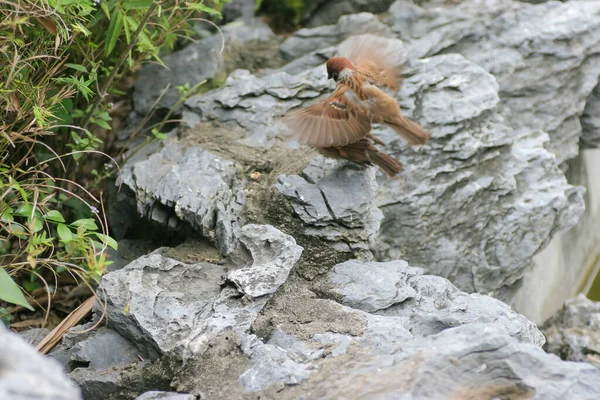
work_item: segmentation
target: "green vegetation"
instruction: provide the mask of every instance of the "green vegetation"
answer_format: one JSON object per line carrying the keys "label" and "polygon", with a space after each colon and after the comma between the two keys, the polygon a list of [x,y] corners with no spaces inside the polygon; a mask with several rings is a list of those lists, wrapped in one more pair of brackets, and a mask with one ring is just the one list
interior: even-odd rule
{"label": "green vegetation", "polygon": [[[22,308],[43,310],[47,318],[51,301],[42,304],[33,293],[41,288],[47,297],[58,291],[63,280],[89,285],[98,280],[109,263],[105,252],[108,246],[116,249],[117,244],[110,236],[103,208],[101,186],[103,180],[119,169],[116,163],[106,153],[111,151],[107,144],[118,108],[111,102],[124,96],[120,82],[138,68],[143,60],[161,63],[160,55],[176,47],[179,43],[192,35],[191,22],[205,18],[219,18],[223,0],[190,1],[172,0],[36,0],[29,2],[5,0],[0,7],[0,147],[0,319],[6,322]],[[152,140],[161,140],[160,128],[153,130]]]}
{"label": "green vegetation", "polygon": [[304,0],[255,0],[255,11],[262,11],[275,18],[271,21],[275,29],[282,30],[287,30],[297,28],[301,21],[305,7]]}

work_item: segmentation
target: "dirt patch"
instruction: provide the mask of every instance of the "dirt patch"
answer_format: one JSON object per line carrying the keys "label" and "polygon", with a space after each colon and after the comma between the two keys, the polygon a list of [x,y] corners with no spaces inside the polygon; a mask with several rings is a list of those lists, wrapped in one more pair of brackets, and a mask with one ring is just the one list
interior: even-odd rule
{"label": "dirt patch", "polygon": [[224,332],[209,341],[207,350],[197,357],[186,361],[186,363],[178,373],[172,384],[177,391],[196,394],[202,399],[243,399],[243,390],[238,378],[251,366],[246,357],[240,349],[241,343],[239,337],[233,332]]}
{"label": "dirt patch", "polygon": [[341,305],[333,301],[317,298],[315,294],[308,290],[299,279],[292,279],[282,286],[263,310],[253,324],[253,330],[260,338],[269,338],[276,327],[303,340],[310,340],[316,333],[331,332],[359,336],[363,334],[366,321],[361,314],[344,309]]}

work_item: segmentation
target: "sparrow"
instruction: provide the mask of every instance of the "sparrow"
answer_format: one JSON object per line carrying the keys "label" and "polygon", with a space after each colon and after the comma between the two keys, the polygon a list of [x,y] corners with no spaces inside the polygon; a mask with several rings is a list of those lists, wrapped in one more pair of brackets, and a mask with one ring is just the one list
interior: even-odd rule
{"label": "sparrow", "polygon": [[402,170],[402,163],[377,149],[374,144],[385,145],[382,141],[371,134],[372,123],[385,124],[393,129],[412,145],[423,145],[431,135],[416,123],[401,115],[400,107],[396,100],[382,90],[380,86],[395,90],[399,88],[401,81],[399,64],[386,52],[384,47],[372,35],[353,41],[348,50],[348,57],[336,56],[329,59],[326,64],[328,78],[336,81],[336,88],[330,97],[314,105],[290,112],[282,118],[294,134],[297,140],[317,149],[321,153],[328,157],[348,160],[361,165],[377,165],[392,178]]}

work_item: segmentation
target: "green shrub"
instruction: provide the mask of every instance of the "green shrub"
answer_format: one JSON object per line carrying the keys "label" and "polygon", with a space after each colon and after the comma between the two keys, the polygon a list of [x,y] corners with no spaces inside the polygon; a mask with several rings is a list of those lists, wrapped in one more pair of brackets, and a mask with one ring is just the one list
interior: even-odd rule
{"label": "green shrub", "polygon": [[[104,154],[104,139],[111,128],[111,98],[125,94],[117,89],[119,79],[137,68],[142,61],[161,62],[160,55],[174,48],[180,39],[188,38],[192,32],[190,23],[203,17],[218,17],[223,0],[208,1],[96,0],[36,0],[28,2],[7,0],[0,7],[0,96],[0,301],[33,309],[26,297],[35,287],[48,286],[65,272],[88,285],[100,277],[108,263],[105,251],[108,245],[116,249],[116,242],[110,237],[102,206],[102,194],[94,188],[109,173],[94,166],[108,162],[117,169],[113,159]],[[161,138],[160,132],[154,132],[154,138]],[[6,319],[7,310],[0,317]]]}

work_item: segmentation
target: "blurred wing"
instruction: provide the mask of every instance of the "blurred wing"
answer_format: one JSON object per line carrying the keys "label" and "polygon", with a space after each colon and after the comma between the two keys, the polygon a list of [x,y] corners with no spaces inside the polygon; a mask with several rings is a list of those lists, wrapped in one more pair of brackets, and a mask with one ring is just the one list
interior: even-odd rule
{"label": "blurred wing", "polygon": [[351,91],[339,86],[331,97],[317,104],[292,112],[282,119],[294,133],[297,140],[310,146],[319,148],[344,146],[357,141],[367,136],[371,129],[371,116],[367,106],[354,95]]}
{"label": "blurred wing", "polygon": [[394,90],[398,89],[402,82],[401,69],[401,63],[386,39],[371,35],[359,35],[351,38],[340,47],[340,53],[352,61],[358,69],[368,71],[371,75],[375,84],[386,86]]}

